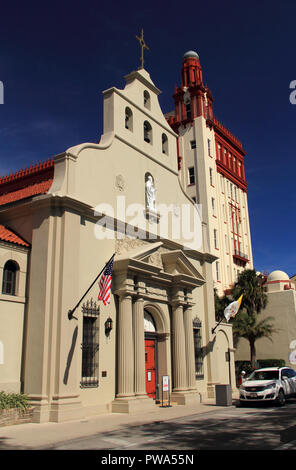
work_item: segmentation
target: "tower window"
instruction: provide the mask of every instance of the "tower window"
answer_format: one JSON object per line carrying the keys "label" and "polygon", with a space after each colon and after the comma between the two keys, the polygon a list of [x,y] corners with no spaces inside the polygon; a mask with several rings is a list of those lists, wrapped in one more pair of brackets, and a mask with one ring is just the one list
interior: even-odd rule
{"label": "tower window", "polygon": [[148,143],[152,144],[152,128],[149,122],[147,121],[145,121],[144,124],[144,141]]}
{"label": "tower window", "polygon": [[220,265],[218,261],[216,263],[216,280],[219,281],[220,281]]}
{"label": "tower window", "polygon": [[212,215],[215,215],[215,198],[211,198],[212,210]]}
{"label": "tower window", "polygon": [[126,107],[125,110],[125,128],[130,130],[131,132],[133,129],[133,114],[130,108],[128,107]]}
{"label": "tower window", "polygon": [[188,174],[189,184],[194,184],[195,182],[195,171],[194,167],[189,167],[188,170]]}
{"label": "tower window", "polygon": [[214,245],[215,249],[218,249],[218,240],[217,233],[217,229],[214,229]]}
{"label": "tower window", "polygon": [[185,102],[186,117],[187,119],[191,119],[192,115],[191,110],[191,104],[190,100],[189,100]]}
{"label": "tower window", "polygon": [[167,156],[168,154],[168,139],[167,137],[163,132],[162,137],[162,153],[166,154]]}
{"label": "tower window", "polygon": [[151,108],[151,104],[150,95],[148,91],[146,89],[143,94],[144,102],[144,107],[145,107],[150,110]]}
{"label": "tower window", "polygon": [[192,140],[191,142],[190,140],[191,149],[195,149],[196,147],[196,140]]}
{"label": "tower window", "polygon": [[14,261],[10,260],[6,262],[6,263],[3,270],[2,293],[2,294],[11,295],[16,295],[16,288],[17,274],[19,270],[18,266]]}
{"label": "tower window", "polygon": [[210,179],[210,183],[213,187],[213,169],[211,168],[209,169]]}

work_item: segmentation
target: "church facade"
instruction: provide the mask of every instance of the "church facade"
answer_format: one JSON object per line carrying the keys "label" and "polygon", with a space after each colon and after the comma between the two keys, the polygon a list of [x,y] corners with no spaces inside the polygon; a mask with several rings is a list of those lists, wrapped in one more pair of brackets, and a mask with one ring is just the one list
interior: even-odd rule
{"label": "church facade", "polygon": [[[126,87],[122,90],[114,87],[104,91],[104,131],[99,144],[86,143],[70,148],[53,159],[0,180],[0,223],[2,291],[0,298],[0,386],[2,390],[21,390],[30,396],[36,422],[64,421],[107,412],[130,413],[134,411],[154,408],[169,389],[171,402],[177,406],[214,396],[216,384],[230,384],[235,387],[233,348],[231,325],[221,324],[212,334],[212,329],[216,326],[213,290],[213,264],[218,260],[208,247],[208,224],[182,185],[178,166],[177,135],[162,113],[158,100],[159,91],[146,70],[141,69],[126,76]],[[98,281],[88,290],[94,279],[113,255],[113,265],[110,303],[104,305],[98,298]],[[17,351],[9,354],[17,340]]]}

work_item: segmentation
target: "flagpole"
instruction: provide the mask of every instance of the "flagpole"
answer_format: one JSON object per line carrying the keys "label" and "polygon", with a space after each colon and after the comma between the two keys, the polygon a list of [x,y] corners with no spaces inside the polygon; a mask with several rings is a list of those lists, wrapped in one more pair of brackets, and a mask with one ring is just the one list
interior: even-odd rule
{"label": "flagpole", "polygon": [[220,324],[223,320],[224,318],[224,317],[218,322],[220,323],[216,323],[218,324],[213,328],[212,329],[212,335],[214,333],[216,329]]}
{"label": "flagpole", "polygon": [[74,308],[69,310],[68,313],[68,319],[70,320],[73,318],[78,319],[72,315],[78,307],[81,302],[93,286],[102,273],[106,267],[111,261],[114,258],[115,254],[116,253],[114,253],[97,276],[93,282],[82,297],[81,298]]}

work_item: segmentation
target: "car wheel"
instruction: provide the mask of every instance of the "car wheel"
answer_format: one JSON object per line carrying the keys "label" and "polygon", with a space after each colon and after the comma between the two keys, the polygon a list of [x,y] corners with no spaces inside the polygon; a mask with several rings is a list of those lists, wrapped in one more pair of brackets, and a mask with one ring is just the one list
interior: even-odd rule
{"label": "car wheel", "polygon": [[285,399],[285,395],[282,389],[280,390],[279,391],[278,395],[276,399],[276,404],[279,406],[284,406],[286,401]]}

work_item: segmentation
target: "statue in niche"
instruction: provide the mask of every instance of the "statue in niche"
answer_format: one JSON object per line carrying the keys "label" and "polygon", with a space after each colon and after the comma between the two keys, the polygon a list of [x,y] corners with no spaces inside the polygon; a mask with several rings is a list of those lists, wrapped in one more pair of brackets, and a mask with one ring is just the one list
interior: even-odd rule
{"label": "statue in niche", "polygon": [[155,211],[155,207],[156,191],[153,179],[151,175],[148,175],[145,186],[146,194],[146,205],[148,210],[156,212]]}

